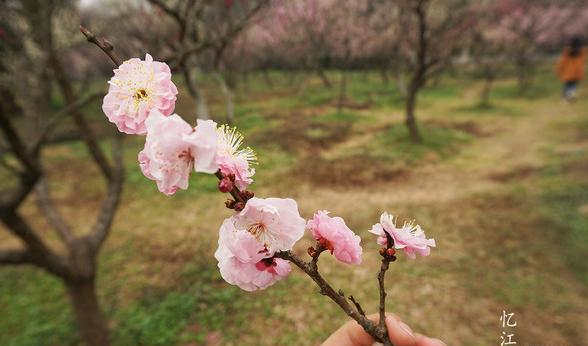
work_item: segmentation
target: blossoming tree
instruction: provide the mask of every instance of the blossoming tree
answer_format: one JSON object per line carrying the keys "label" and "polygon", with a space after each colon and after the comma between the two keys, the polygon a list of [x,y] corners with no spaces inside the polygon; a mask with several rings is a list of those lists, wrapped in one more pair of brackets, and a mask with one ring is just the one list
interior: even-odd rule
{"label": "blossoming tree", "polygon": [[[110,81],[110,89],[104,100],[104,110],[109,120],[117,125],[121,132],[140,135],[146,133],[144,149],[138,155],[139,166],[145,177],[155,182],[160,192],[171,197],[179,190],[189,188],[189,177],[194,172],[214,174],[218,179],[218,191],[231,195],[224,205],[233,212],[220,225],[218,247],[214,255],[222,277],[229,283],[247,291],[261,290],[290,275],[292,263],[314,281],[322,293],[339,306],[343,312],[356,321],[376,340],[386,345],[391,345],[385,325],[386,300],[385,275],[391,262],[396,260],[397,250],[402,250],[407,257],[428,256],[431,248],[436,246],[435,239],[427,239],[421,227],[411,222],[399,227],[393,216],[385,212],[371,230],[380,245],[381,266],[377,277],[380,296],[379,321],[375,322],[367,318],[359,302],[352,296],[346,296],[342,290],[334,288],[319,271],[319,257],[328,252],[344,264],[360,264],[363,254],[360,237],[349,228],[341,217],[333,217],[325,210],[317,211],[308,222],[299,214],[297,202],[289,198],[258,198],[248,189],[252,183],[257,159],[253,149],[243,146],[244,137],[234,128],[217,124],[213,121],[199,119],[195,128],[173,112],[169,102],[175,96],[168,69],[148,55],[142,60],[135,58],[123,62],[114,54],[112,45],[83,28],[84,35],[105,52],[118,67]],[[308,249],[309,260],[305,260],[293,251],[295,245],[303,236],[307,229],[317,243]]]}

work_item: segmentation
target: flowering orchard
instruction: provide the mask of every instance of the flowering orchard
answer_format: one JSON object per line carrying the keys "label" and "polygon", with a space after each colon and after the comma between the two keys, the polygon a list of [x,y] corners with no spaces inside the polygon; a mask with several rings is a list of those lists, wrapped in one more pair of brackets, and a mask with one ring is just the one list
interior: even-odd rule
{"label": "flowering orchard", "polygon": [[[336,290],[324,279],[319,270],[318,261],[321,253],[330,253],[339,261],[346,264],[361,264],[363,252],[360,238],[349,228],[341,217],[333,217],[325,210],[318,211],[306,222],[300,215],[296,201],[288,198],[256,198],[249,188],[253,181],[257,159],[253,149],[243,146],[244,137],[234,128],[218,124],[211,120],[199,120],[194,128],[173,111],[178,90],[172,82],[169,66],[155,60],[147,54],[144,60],[134,58],[121,63],[114,53],[111,45],[82,27],[82,32],[108,55],[118,67],[109,83],[110,87],[103,103],[103,110],[107,117],[121,132],[146,136],[144,149],[138,155],[139,166],[145,177],[156,182],[158,190],[169,196],[189,187],[189,177],[194,172],[214,174],[219,178],[218,191],[231,194],[225,205],[233,214],[221,223],[217,250],[214,255],[224,281],[248,291],[265,289],[291,274],[291,264],[297,266],[319,286],[320,292],[338,304],[347,315],[354,319],[373,337],[386,345],[391,345],[385,325],[385,275],[390,263],[396,260],[397,250],[402,250],[407,257],[414,259],[416,255],[429,256],[431,247],[436,247],[435,239],[427,239],[421,227],[411,222],[398,227],[392,215],[385,212],[369,232],[377,235],[377,243],[383,246],[378,253],[382,258],[378,278],[380,294],[380,322],[376,323],[368,319],[360,304],[352,296],[346,297],[342,290]],[[307,262],[292,251],[297,242],[303,237],[307,229],[316,241],[316,245],[307,249],[311,260]]]}

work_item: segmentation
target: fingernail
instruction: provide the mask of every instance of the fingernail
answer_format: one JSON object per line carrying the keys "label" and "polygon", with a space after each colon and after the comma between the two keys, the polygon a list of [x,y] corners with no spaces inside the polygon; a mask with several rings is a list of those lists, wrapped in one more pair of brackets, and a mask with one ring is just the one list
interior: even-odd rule
{"label": "fingernail", "polygon": [[403,322],[401,321],[399,321],[399,327],[405,332],[411,336],[414,336],[413,332],[409,326]]}

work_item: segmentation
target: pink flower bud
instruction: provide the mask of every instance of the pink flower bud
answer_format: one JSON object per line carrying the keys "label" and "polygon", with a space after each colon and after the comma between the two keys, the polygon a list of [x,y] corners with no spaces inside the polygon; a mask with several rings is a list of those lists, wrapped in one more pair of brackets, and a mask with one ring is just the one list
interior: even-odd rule
{"label": "pink flower bud", "polygon": [[221,192],[226,193],[230,192],[233,189],[234,185],[232,181],[227,177],[225,177],[218,181],[218,187]]}

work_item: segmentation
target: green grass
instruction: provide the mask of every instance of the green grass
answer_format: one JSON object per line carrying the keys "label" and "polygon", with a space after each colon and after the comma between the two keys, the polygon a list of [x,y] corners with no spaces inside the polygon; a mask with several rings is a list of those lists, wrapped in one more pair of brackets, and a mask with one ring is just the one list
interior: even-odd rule
{"label": "green grass", "polygon": [[401,159],[411,162],[418,161],[424,158],[427,153],[434,153],[442,157],[446,157],[451,154],[455,153],[459,146],[471,140],[472,136],[466,132],[461,130],[431,125],[424,125],[418,126],[423,139],[422,143],[416,144],[411,141],[408,129],[402,125],[395,125],[385,132],[376,137],[372,145],[374,150],[391,159]]}

